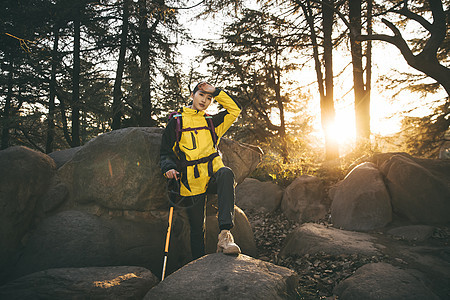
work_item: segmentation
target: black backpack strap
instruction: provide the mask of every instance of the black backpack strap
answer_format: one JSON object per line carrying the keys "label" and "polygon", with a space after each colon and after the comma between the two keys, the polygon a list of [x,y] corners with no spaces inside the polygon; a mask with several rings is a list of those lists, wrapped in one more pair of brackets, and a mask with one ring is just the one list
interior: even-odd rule
{"label": "black backpack strap", "polygon": [[210,130],[213,142],[214,148],[218,149],[217,148],[217,136],[215,132],[213,121],[211,116],[207,114],[205,114],[205,118],[208,125],[208,129]]}
{"label": "black backpack strap", "polygon": [[193,166],[194,166],[194,177],[197,178],[199,177],[198,164],[204,163],[208,163],[208,174],[211,178],[213,175],[213,166],[212,161],[213,161],[215,157],[219,156],[219,153],[215,152],[210,155],[196,160],[181,162],[182,167]]}

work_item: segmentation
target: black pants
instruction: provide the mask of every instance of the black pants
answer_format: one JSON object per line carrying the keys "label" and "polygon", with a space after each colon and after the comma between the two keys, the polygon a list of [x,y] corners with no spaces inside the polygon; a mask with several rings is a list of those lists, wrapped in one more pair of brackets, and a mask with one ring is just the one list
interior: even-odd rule
{"label": "black pants", "polygon": [[234,209],[235,201],[234,178],[234,173],[229,167],[222,167],[215,173],[209,182],[207,192],[203,194],[189,197],[194,205],[186,210],[189,218],[191,234],[190,232],[192,257],[195,259],[205,255],[205,240],[206,194],[211,194],[218,194],[218,215],[219,229],[222,230],[226,229],[229,230],[234,226]]}

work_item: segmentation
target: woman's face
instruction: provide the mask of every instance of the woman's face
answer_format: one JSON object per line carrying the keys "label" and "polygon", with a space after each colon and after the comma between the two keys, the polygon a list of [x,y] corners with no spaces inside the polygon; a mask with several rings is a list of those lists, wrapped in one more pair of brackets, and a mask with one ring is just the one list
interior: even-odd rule
{"label": "woman's face", "polygon": [[211,103],[212,99],[213,98],[211,93],[208,93],[202,90],[198,90],[195,94],[191,94],[193,101],[191,108],[196,110],[203,111],[207,109]]}

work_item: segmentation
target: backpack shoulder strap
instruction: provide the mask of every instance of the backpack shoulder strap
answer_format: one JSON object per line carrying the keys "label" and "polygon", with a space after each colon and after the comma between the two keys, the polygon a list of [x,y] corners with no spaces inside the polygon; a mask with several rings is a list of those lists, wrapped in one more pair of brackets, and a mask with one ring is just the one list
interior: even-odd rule
{"label": "backpack shoulder strap", "polygon": [[217,146],[217,136],[215,132],[213,121],[211,116],[210,115],[205,113],[205,118],[212,137],[214,148],[218,147]]}
{"label": "backpack shoulder strap", "polygon": [[181,137],[181,119],[182,115],[180,112],[176,111],[175,111],[171,113],[170,114],[168,119],[170,119],[175,118],[176,122],[175,132],[176,134],[176,138],[177,148]]}

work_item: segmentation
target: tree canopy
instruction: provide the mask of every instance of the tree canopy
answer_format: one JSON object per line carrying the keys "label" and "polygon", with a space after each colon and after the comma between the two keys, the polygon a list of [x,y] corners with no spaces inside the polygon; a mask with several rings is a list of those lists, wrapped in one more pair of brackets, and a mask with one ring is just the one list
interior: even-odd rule
{"label": "tree canopy", "polygon": [[[3,21],[0,25],[0,107],[1,149],[16,145],[23,145],[48,153],[56,150],[82,145],[99,134],[129,126],[164,126],[168,113],[186,104],[190,89],[198,79],[206,79],[227,89],[244,106],[242,116],[229,135],[238,140],[263,146],[285,163],[299,161],[311,154],[314,126],[313,119],[320,120],[324,133],[334,126],[337,80],[343,72],[332,66],[343,50],[349,53],[353,70],[354,107],[358,134],[371,142],[370,107],[378,104],[370,100],[372,81],[371,66],[382,63],[372,61],[372,41],[381,41],[397,46],[408,65],[424,74],[399,74],[397,78],[383,78],[400,89],[408,88],[431,96],[444,89],[448,97],[431,114],[420,119],[405,119],[404,123],[425,129],[419,134],[431,137],[414,148],[418,154],[425,155],[425,144],[437,147],[449,125],[448,96],[450,89],[448,59],[449,46],[448,27],[448,1],[338,1],[324,0],[260,1],[256,3],[243,1],[209,1],[101,0],[68,1],[64,0],[30,0],[20,1],[4,0],[0,16]],[[197,63],[208,67],[206,71],[189,67],[179,49],[180,42],[191,41],[190,25],[183,12],[217,25],[216,38],[202,32],[202,39],[194,42],[203,46]],[[325,134],[325,149],[320,156],[327,160],[340,156],[334,136]],[[309,108],[318,94],[320,112],[311,112]],[[432,78],[435,82],[424,82],[423,78]],[[408,30],[413,22],[415,31]],[[224,11],[233,12],[226,17]]]}

